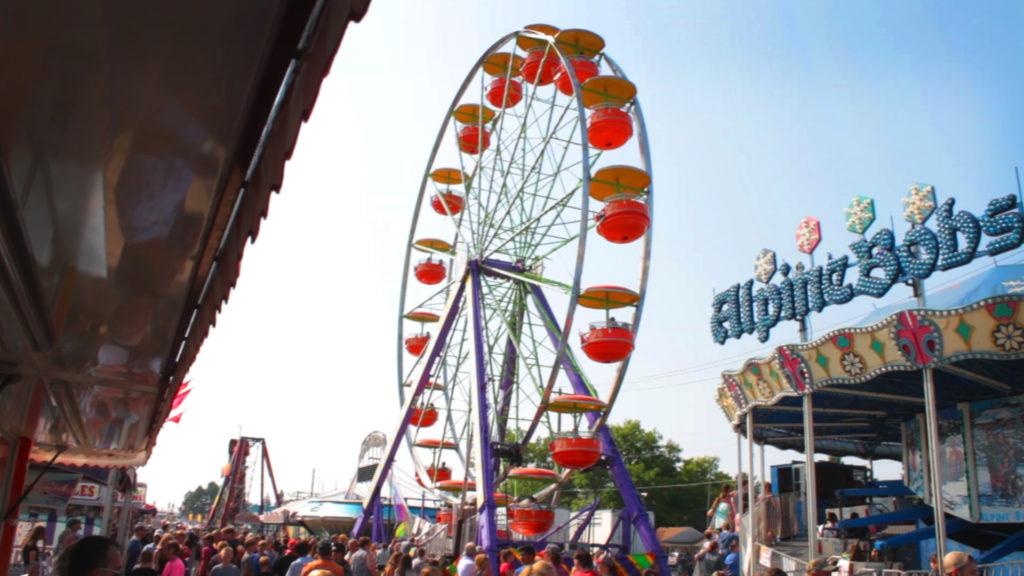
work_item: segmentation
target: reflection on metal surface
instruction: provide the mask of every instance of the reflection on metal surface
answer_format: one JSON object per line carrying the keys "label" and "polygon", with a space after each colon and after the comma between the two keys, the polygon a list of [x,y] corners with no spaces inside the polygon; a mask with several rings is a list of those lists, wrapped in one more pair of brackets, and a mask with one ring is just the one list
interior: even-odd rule
{"label": "reflection on metal surface", "polygon": [[[96,6],[62,5],[59,11],[38,3],[6,3],[0,9],[0,53],[18,55],[0,62],[0,208],[0,355],[0,362],[10,356],[20,372],[40,376],[47,390],[34,437],[36,457],[70,445],[66,460],[142,463],[153,441],[180,344],[181,331],[193,313],[216,247],[238,232],[224,226],[283,77],[309,18],[328,18],[314,45],[303,46],[306,56],[326,68],[349,19],[360,16],[367,2],[338,2],[321,12],[315,3],[296,5],[278,0],[263,0],[257,10],[247,2],[185,2],[145,6],[125,1]],[[29,401],[19,389],[2,390],[1,416],[13,405],[23,410]],[[324,74],[314,69],[318,82],[291,103],[302,110]],[[292,142],[299,127],[287,126]],[[270,161],[284,162],[281,153]]]}

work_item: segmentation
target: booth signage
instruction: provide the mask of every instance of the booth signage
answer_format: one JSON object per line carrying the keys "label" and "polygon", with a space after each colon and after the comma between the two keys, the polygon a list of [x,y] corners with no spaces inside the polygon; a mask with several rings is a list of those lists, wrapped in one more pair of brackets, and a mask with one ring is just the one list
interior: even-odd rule
{"label": "booth signage", "polygon": [[[144,505],[147,493],[147,485],[144,483],[138,483],[134,491],[132,498],[133,504],[140,506]],[[119,504],[124,502],[124,495],[119,491],[115,491],[115,502]]]}
{"label": "booth signage", "polygon": [[82,480],[79,482],[72,497],[72,499],[83,501],[99,501],[102,488],[99,484]]}
{"label": "booth signage", "polygon": [[[869,237],[862,235],[849,246],[856,262],[846,255],[835,258],[829,255],[826,264],[806,267],[800,262],[794,268],[784,262],[776,268],[774,252],[762,249],[755,266],[755,276],[760,286],[755,290],[754,278],[730,287],[714,296],[710,323],[713,339],[720,344],[755,332],[760,342],[768,341],[770,330],[783,320],[801,320],[832,305],[844,304],[861,295],[882,298],[895,284],[927,278],[936,271],[944,271],[963,266],[980,256],[994,256],[1020,247],[1024,238],[1024,221],[1015,195],[1008,195],[991,200],[980,217],[964,210],[954,211],[955,199],[951,198],[936,206],[932,187],[912,189],[904,216],[912,225],[898,245],[893,230],[884,227]],[[873,204],[865,226],[866,209],[862,209],[853,217],[848,210],[848,229],[862,234],[874,219]],[[856,281],[847,281],[847,272],[856,267]],[[924,225],[934,212],[934,229]],[[781,282],[770,282],[776,271],[782,276]],[[855,201],[870,201],[865,197],[858,197]],[[981,247],[983,235],[987,240]]]}

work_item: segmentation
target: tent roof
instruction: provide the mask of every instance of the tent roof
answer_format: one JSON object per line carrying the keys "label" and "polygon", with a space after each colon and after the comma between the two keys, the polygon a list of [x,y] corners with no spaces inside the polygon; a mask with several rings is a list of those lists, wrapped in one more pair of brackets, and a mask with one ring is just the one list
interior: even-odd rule
{"label": "tent roof", "polygon": [[699,543],[704,539],[703,533],[691,527],[664,527],[656,529],[656,535],[660,543],[664,545],[687,545]]}

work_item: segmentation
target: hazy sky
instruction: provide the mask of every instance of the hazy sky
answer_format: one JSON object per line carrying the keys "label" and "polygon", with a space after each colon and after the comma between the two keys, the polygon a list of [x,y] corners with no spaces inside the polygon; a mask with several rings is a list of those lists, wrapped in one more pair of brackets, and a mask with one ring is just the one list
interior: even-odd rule
{"label": "hazy sky", "polygon": [[[608,50],[638,87],[652,147],[656,198],[654,254],[645,317],[624,390],[611,419],[637,418],[683,446],[685,456],[718,455],[727,471],[735,469],[736,439],[713,399],[718,373],[769,349],[750,337],[718,347],[707,329],[712,292],[751,277],[754,256],[767,246],[792,263],[798,260],[793,238],[797,222],[807,214],[821,218],[825,238],[819,252],[845,253],[853,237],[843,227],[843,210],[855,194],[874,196],[880,224],[895,216],[897,235],[902,236],[900,199],[915,181],[932,183],[941,197],[956,196],[963,207],[977,213],[991,197],[1015,192],[1012,166],[1024,162],[1024,37],[1020,33],[1024,5],[1012,2],[607,2],[603,1],[423,2],[375,0],[362,23],[350,26],[310,121],[302,131],[280,195],[274,197],[257,243],[247,249],[240,280],[191,372],[194,389],[180,425],[167,424],[142,475],[158,505],[179,501],[185,490],[217,478],[231,436],[266,436],[280,487],[287,491],[308,490],[313,467],[321,490],[346,485],[354,471],[360,439],[374,429],[391,434],[399,411],[395,379],[395,326],[405,241],[423,168],[444,112],[463,78],[483,50],[502,35],[532,22],[592,29],[605,37]],[[878,302],[863,298],[815,318],[815,331],[856,319]],[[773,331],[774,345],[796,338],[793,325]],[[796,452],[768,451],[772,463],[800,457]],[[937,275],[935,286],[960,274]]]}

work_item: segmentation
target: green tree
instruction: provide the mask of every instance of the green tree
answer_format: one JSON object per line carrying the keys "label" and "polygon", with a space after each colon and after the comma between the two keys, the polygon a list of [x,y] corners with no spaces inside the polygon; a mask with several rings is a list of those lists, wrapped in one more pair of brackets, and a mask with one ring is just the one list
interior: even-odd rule
{"label": "green tree", "polygon": [[219,485],[211,481],[205,487],[201,485],[197,486],[194,490],[187,491],[183,497],[180,509],[182,515],[187,517],[188,514],[198,514],[207,515],[213,502],[219,491]]}
{"label": "green tree", "polygon": [[[609,425],[614,440],[638,490],[641,494],[647,509],[654,512],[656,524],[660,526],[688,525],[701,529],[705,526],[709,494],[713,497],[722,482],[731,479],[728,475],[720,471],[718,457],[702,456],[686,459],[682,457],[682,448],[673,441],[665,439],[657,430],[644,428],[638,420],[628,420],[620,424]],[[623,506],[622,497],[613,483],[608,469],[600,464],[573,477],[563,488],[559,503],[575,509],[589,504],[596,498],[600,498],[600,505],[605,508],[619,508]],[[553,466],[548,448],[549,438],[533,440],[522,454],[527,465],[545,467]],[[541,487],[535,484],[521,481],[512,483],[513,494],[519,495],[533,493]]]}

